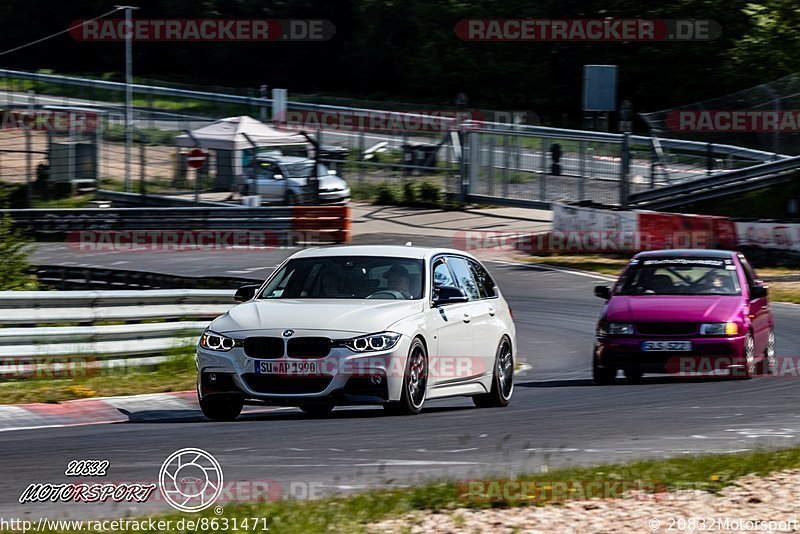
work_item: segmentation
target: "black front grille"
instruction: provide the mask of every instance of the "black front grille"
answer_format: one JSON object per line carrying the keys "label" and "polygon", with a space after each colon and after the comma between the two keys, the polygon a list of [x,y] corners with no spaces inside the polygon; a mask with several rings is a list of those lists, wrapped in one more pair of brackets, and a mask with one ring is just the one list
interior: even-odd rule
{"label": "black front grille", "polygon": [[259,393],[272,394],[292,394],[319,393],[325,390],[332,380],[332,376],[287,376],[268,374],[257,374],[247,373],[242,375],[245,382],[251,389]]}
{"label": "black front grille", "polygon": [[287,353],[289,357],[298,358],[321,358],[326,356],[330,353],[333,343],[330,338],[320,337],[300,337],[291,339],[287,342]]}
{"label": "black front grille", "polygon": [[689,335],[697,333],[698,325],[695,323],[657,322],[650,322],[648,323],[638,323],[636,326],[638,333],[648,335]]}
{"label": "black front grille", "polygon": [[244,340],[244,348],[246,355],[252,358],[273,359],[281,358],[284,353],[284,342],[282,338],[274,337],[249,337]]}

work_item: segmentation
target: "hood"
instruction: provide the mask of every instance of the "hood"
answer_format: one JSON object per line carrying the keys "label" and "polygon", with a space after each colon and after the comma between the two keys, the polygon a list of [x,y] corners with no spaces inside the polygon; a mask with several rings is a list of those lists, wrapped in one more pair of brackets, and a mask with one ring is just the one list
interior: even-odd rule
{"label": "hood", "polygon": [[219,333],[230,333],[246,330],[273,329],[325,330],[349,333],[355,335],[385,331],[392,324],[411,315],[422,312],[424,307],[423,300],[412,301],[311,299],[274,299],[268,300],[249,301],[234,307],[211,323],[210,328]]}
{"label": "hood", "polygon": [[667,295],[663,296],[655,295],[619,296],[615,295],[609,300],[606,312],[606,321],[613,322],[633,323],[640,322],[724,322],[735,317],[742,306],[743,296],[693,296]]}
{"label": "hood", "polygon": [[[327,175],[318,177],[320,191],[328,189],[335,190],[343,190],[347,188],[347,183],[339,177],[334,175]],[[308,178],[289,178],[288,181],[292,184],[299,187],[305,187],[308,182]]]}

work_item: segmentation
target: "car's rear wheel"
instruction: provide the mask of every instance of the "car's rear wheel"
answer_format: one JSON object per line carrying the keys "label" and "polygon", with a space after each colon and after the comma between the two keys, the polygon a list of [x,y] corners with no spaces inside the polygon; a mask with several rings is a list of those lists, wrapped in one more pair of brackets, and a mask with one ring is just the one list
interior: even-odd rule
{"label": "car's rear wheel", "polygon": [[202,397],[199,401],[202,413],[209,419],[213,421],[233,421],[239,416],[243,408],[243,399],[241,395],[231,394],[213,394]]}
{"label": "car's rear wheel", "polygon": [[425,346],[419,338],[415,338],[412,342],[407,360],[404,376],[401,397],[399,401],[383,405],[387,412],[397,415],[414,415],[420,413],[425,400],[428,374],[428,360]]}
{"label": "car's rear wheel", "polygon": [[504,337],[499,346],[496,354],[493,375],[492,387],[489,393],[473,396],[474,405],[480,408],[493,407],[504,407],[508,405],[511,399],[513,393],[514,377],[514,363],[511,345],[509,339]]}
{"label": "car's rear wheel", "polygon": [[327,417],[333,411],[334,407],[333,403],[326,402],[324,403],[315,403],[303,404],[298,407],[303,411],[303,412],[312,417]]}
{"label": "car's rear wheel", "polygon": [[775,349],[775,338],[774,329],[770,328],[767,344],[761,361],[759,365],[759,374],[766,375],[770,375],[774,374],[776,366]]}
{"label": "car's rear wheel", "polygon": [[613,383],[616,379],[617,369],[603,368],[599,367],[595,364],[593,367],[593,382],[598,385],[609,385]]}
{"label": "car's rear wheel", "polygon": [[642,371],[638,369],[627,369],[623,372],[626,379],[633,383],[637,383],[641,382],[643,375]]}

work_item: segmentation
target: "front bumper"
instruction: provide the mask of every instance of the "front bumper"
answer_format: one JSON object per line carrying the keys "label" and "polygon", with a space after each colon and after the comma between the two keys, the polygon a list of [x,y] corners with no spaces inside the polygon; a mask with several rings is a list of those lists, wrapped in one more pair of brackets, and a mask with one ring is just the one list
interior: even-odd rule
{"label": "front bumper", "polygon": [[[228,352],[212,351],[198,347],[196,355],[198,374],[198,392],[201,397],[212,394],[231,393],[242,395],[246,401],[254,401],[288,406],[311,402],[331,401],[337,404],[373,404],[399,400],[410,340],[404,335],[392,350],[363,353],[355,353],[345,348],[336,347],[324,358],[291,358],[284,356],[280,358],[266,360],[272,362],[317,362],[319,371],[316,375],[282,374],[256,374],[255,369],[257,358],[249,358],[241,347],[236,347]],[[210,380],[212,373],[216,380]]]}
{"label": "front bumper", "polygon": [[[678,375],[688,375],[702,373],[711,373],[744,367],[743,351],[745,335],[727,337],[677,337],[673,338],[632,336],[606,336],[597,338],[594,348],[594,362],[596,367]],[[642,351],[642,341],[691,341],[691,351]]]}

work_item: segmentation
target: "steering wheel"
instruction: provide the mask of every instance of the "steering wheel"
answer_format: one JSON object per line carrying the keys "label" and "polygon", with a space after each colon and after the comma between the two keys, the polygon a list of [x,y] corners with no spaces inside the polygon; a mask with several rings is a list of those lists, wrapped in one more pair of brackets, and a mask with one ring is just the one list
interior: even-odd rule
{"label": "steering wheel", "polygon": [[368,299],[385,298],[386,295],[390,296],[393,299],[398,299],[405,300],[405,296],[400,292],[395,290],[390,290],[386,289],[384,290],[380,290],[375,292],[371,294],[366,297]]}

